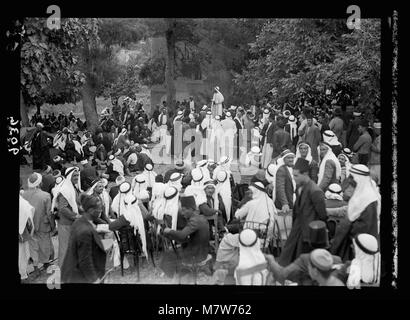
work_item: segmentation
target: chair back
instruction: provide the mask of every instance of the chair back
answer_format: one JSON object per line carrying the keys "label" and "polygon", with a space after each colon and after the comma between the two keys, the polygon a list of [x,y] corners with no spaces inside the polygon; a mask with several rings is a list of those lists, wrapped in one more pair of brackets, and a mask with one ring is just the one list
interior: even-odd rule
{"label": "chair back", "polygon": [[139,253],[142,251],[141,248],[139,237],[137,237],[138,233],[138,230],[136,235],[134,232],[134,228],[130,226],[126,226],[121,228],[118,232],[119,236],[119,243],[120,247],[124,253]]}
{"label": "chair back", "polygon": [[266,285],[268,280],[268,276],[269,274],[267,262],[265,261],[264,263],[256,265],[252,267],[244,269],[236,269],[235,271],[236,285]]}
{"label": "chair back", "polygon": [[252,221],[245,221],[241,223],[240,232],[244,229],[251,229],[255,231],[257,235],[260,240],[261,248],[264,249],[267,243],[269,224],[269,220],[266,220],[268,221],[264,223]]}

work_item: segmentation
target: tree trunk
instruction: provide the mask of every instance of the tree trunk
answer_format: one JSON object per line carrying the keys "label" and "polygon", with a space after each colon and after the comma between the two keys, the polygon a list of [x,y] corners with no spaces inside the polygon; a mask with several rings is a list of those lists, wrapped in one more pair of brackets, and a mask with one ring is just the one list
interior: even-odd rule
{"label": "tree trunk", "polygon": [[29,127],[29,120],[27,112],[27,110],[22,94],[21,90],[20,92],[20,107],[21,125],[23,127]]}
{"label": "tree trunk", "polygon": [[165,74],[165,78],[167,97],[167,105],[170,110],[175,111],[175,107],[174,103],[176,92],[174,81],[175,73],[175,19],[167,19],[167,25],[168,27],[165,34],[166,35],[167,53],[167,60]]}
{"label": "tree trunk", "polygon": [[40,114],[41,110],[41,105],[36,105],[37,113],[38,114]]}
{"label": "tree trunk", "polygon": [[95,93],[94,89],[90,84],[90,82],[88,78],[87,78],[85,83],[82,88],[81,91],[83,106],[83,110],[87,124],[87,130],[90,130],[91,132],[95,132],[95,130],[98,125],[98,117],[96,108],[96,104]]}

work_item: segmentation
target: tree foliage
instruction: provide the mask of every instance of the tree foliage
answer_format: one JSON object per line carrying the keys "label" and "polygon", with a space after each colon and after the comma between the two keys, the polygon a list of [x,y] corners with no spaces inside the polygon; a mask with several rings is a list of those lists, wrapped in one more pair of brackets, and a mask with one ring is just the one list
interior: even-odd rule
{"label": "tree foliage", "polygon": [[347,28],[344,20],[280,19],[275,19],[266,24],[254,42],[250,43],[250,52],[251,58],[243,72],[235,75],[236,92],[241,92],[247,102],[253,103],[266,95],[274,87],[277,93],[275,99],[277,103],[282,103],[295,100],[300,92],[316,94],[322,94],[327,89],[339,90],[341,88],[349,92],[354,99],[359,99],[362,103],[370,102],[371,96],[376,97],[380,87],[380,22],[376,20],[362,20],[361,29],[352,31]]}
{"label": "tree foliage", "polygon": [[87,21],[79,19],[63,19],[59,30],[52,30],[46,27],[46,19],[40,18],[28,18],[24,23],[24,36],[22,37],[21,54],[21,83],[22,93],[24,100],[27,105],[40,105],[44,103],[54,103],[74,102],[78,96],[79,92],[78,90],[85,81],[84,74],[80,71],[78,63],[80,58],[75,54],[75,49],[87,42],[91,41],[96,34],[91,25]]}

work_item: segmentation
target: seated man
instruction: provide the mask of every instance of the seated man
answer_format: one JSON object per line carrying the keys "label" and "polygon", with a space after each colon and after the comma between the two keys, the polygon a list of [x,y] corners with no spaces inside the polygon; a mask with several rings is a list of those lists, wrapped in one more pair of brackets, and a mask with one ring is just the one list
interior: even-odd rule
{"label": "seated man", "polygon": [[161,268],[168,276],[172,276],[176,270],[177,264],[182,263],[192,264],[194,262],[201,264],[208,260],[210,256],[208,255],[209,239],[209,225],[207,221],[203,216],[198,214],[194,196],[187,196],[180,199],[182,210],[182,215],[187,219],[187,225],[181,230],[173,230],[170,228],[164,228],[164,236],[171,240],[172,240],[182,243],[182,248],[176,252],[165,252],[162,257],[160,264]]}

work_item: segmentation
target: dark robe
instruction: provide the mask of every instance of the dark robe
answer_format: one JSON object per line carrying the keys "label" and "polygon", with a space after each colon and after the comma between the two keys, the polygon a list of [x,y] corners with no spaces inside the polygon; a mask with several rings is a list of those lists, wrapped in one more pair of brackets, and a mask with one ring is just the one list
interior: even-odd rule
{"label": "dark robe", "polygon": [[377,208],[377,200],[368,205],[364,211],[360,214],[359,218],[352,223],[347,218],[341,219],[339,224],[337,226],[335,234],[330,250],[331,253],[340,256],[344,262],[354,259],[354,254],[352,244],[352,239],[358,234],[362,233],[366,233],[370,234],[379,239],[378,227]]}
{"label": "dark robe", "polygon": [[52,162],[50,161],[49,144],[47,138],[48,137],[46,133],[42,131],[38,131],[40,132],[35,133],[33,138],[31,147],[33,156],[33,170],[40,169],[44,169],[45,165],[48,165]]}

